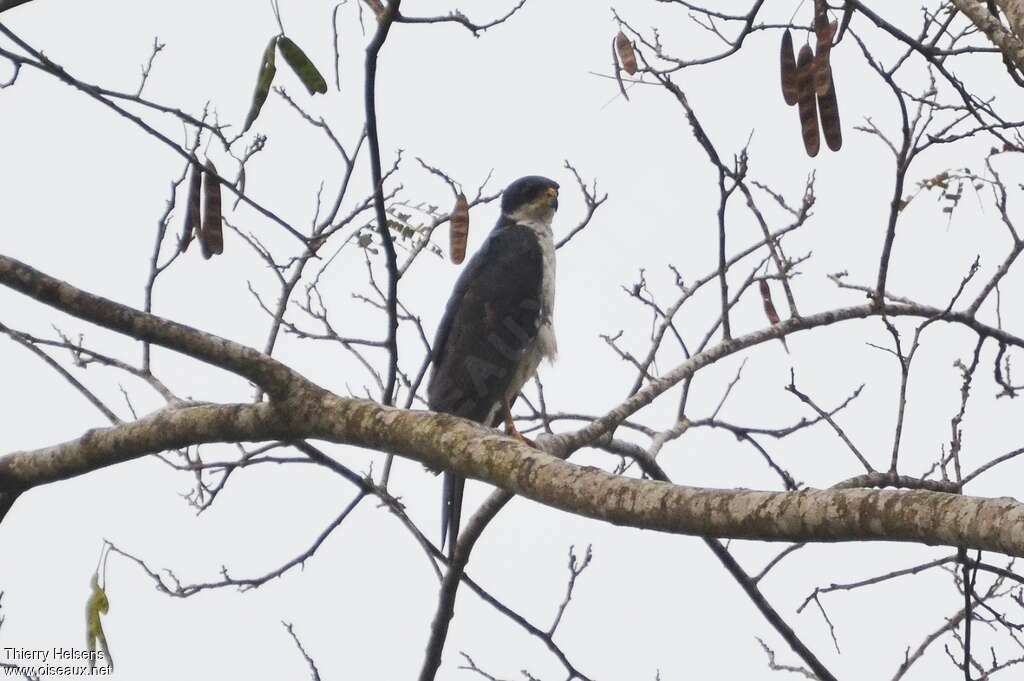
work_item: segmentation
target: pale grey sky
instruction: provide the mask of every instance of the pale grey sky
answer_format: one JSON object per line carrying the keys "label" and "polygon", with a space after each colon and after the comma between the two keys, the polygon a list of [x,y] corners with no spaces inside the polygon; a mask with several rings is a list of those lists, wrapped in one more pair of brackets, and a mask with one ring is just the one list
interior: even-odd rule
{"label": "pale grey sky", "polygon": [[[493,169],[492,190],[525,173],[550,175],[563,186],[556,236],[576,225],[582,210],[565,158],[611,196],[585,232],[559,253],[556,318],[561,360],[541,369],[550,410],[601,414],[624,397],[634,374],[598,337],[623,330],[625,347],[645,352],[649,316],[622,292],[645,267],[650,287],[668,301],[674,289],[669,263],[690,281],[715,269],[717,181],[675,100],[654,85],[637,85],[626,103],[608,79],[614,23],[607,3],[530,0],[516,17],[478,39],[451,25],[395,27],[381,61],[378,109],[385,163],[404,148],[404,196],[448,206],[449,190],[414,163],[419,156],[474,189]],[[115,556],[107,569],[111,610],[105,625],[121,679],[303,678],[308,671],[280,621],[292,622],[325,679],[410,679],[419,670],[438,585],[418,545],[384,510],[367,501],[305,566],[253,592],[217,591],[178,601],[159,594],[139,568]],[[0,527],[0,590],[4,591],[0,647],[82,647],[87,587],[104,537],[188,582],[216,581],[222,565],[238,578],[263,574],[305,548],[355,494],[349,485],[314,467],[254,467],[240,472],[211,510],[197,517],[181,497],[192,480],[151,457],[34,491],[22,497]],[[540,626],[550,623],[565,588],[567,547],[593,545],[594,563],[582,576],[557,638],[577,667],[596,679],[622,679],[773,678],[755,637],[764,638],[788,664],[798,661],[698,540],[611,527],[516,499],[491,526],[472,555],[471,575]],[[78,92],[26,68],[13,88],[0,91],[0,153],[6,174],[0,189],[0,251],[92,292],[139,307],[156,225],[183,162],[165,147]],[[846,145],[809,160],[801,150],[796,112],[782,103],[777,84],[777,33],[758,33],[733,60],[677,76],[723,157],[738,152],[751,133],[751,174],[798,202],[807,173],[818,174],[816,216],[786,244],[791,255],[813,252],[795,286],[801,311],[815,311],[861,302],[861,295],[837,290],[824,275],[846,269],[857,284],[873,282],[891,188],[892,155],[879,140],[853,129],[868,117],[889,131],[896,120],[892,94],[869,70],[852,40],[832,54]],[[2,15],[3,24],[84,80],[133,91],[155,35],[165,44],[145,90],[148,97],[198,114],[208,100],[224,123],[241,124],[248,106],[260,53],[277,28],[268,2],[34,2]],[[837,655],[819,613],[794,611],[814,586],[862,578],[947,554],[949,549],[905,545],[851,544],[807,547],[761,583],[768,597],[840,678],[889,678],[905,653],[959,606],[950,577],[938,572],[826,600],[842,649]],[[842,421],[861,450],[880,467],[890,454],[898,381],[894,358],[865,344],[891,342],[882,325],[873,320],[838,325],[790,338],[791,357],[775,342],[753,351],[722,416],[745,425],[785,425],[809,414],[784,388],[792,365],[801,388],[827,406],[868,384]],[[905,212],[897,239],[890,289],[943,306],[976,255],[989,273],[1008,245],[997,214],[969,193],[949,224],[933,194],[922,194]],[[159,281],[155,312],[257,347],[263,346],[267,324],[246,286],[273,296],[275,280],[235,234],[228,234],[225,256],[205,263],[194,248]],[[320,181],[330,197],[341,169],[331,147],[273,94],[253,129],[270,135],[267,148],[248,165],[248,191],[297,225],[309,224]],[[46,446],[105,424],[101,416],[53,372],[11,342],[0,342],[0,452]],[[959,377],[951,362],[969,356],[974,339],[944,325],[930,331],[912,375],[903,460],[907,473],[920,473],[936,458],[959,402]],[[562,678],[561,666],[542,646],[467,591],[461,592],[439,679],[464,679],[459,650],[499,678]],[[699,430],[666,447],[660,459],[677,483],[778,489],[779,481],[754,451],[726,433]],[[342,90],[311,100],[291,73],[280,67],[277,83],[352,144],[362,126],[362,49],[355,0],[340,9]],[[822,488],[861,471],[833,434],[818,427],[768,447],[799,481]],[[1020,405],[995,400],[990,371],[980,373],[965,426],[965,457],[975,465],[1020,444],[1011,428]],[[55,325],[104,351],[137,357],[135,345],[0,289],[0,322],[43,335]],[[359,365],[335,348],[284,338],[277,356],[341,395],[373,384]],[[351,248],[323,281],[341,331],[381,337],[384,321],[349,296],[366,285],[361,251]],[[668,49],[689,58],[721,49],[676,6],[626,0],[615,7],[637,27],[657,26]],[[202,400],[248,400],[249,386],[220,372],[157,350],[154,367],[178,393]],[[402,295],[432,333],[458,269],[436,258],[423,258],[403,283]],[[331,5],[281,1],[285,28],[331,79]],[[440,517],[440,481],[415,464],[398,460],[391,483],[421,527],[435,539]],[[124,375],[96,367],[77,374],[126,416],[120,382],[142,413],[160,406],[159,396]],[[916,182],[953,167],[981,168],[987,141],[927,153],[909,175]],[[736,356],[707,371],[694,383],[693,414],[708,415],[744,357]],[[698,342],[717,310],[717,289],[710,287],[679,320],[688,343]],[[296,245],[269,222],[242,208],[228,218],[285,254]],[[974,75],[1014,105],[1020,99],[994,57],[977,57]],[[1024,476],[1013,462],[969,490],[977,495],[1015,495]],[[733,325],[746,332],[765,325],[760,300],[753,290],[737,307]],[[735,554],[755,573],[781,546],[735,541]],[[759,239],[757,225],[736,208],[728,239],[737,249]],[[675,391],[641,416],[653,428],[669,427],[679,394]],[[939,649],[910,678],[953,678],[954,670]],[[495,222],[495,205],[472,211],[471,252]],[[383,455],[333,448],[355,470],[381,469]],[[919,8],[878,3],[891,19],[915,33]],[[460,4],[481,21],[505,12],[512,1]],[[450,2],[406,2],[409,15],[445,14]],[[1021,160],[1004,156],[994,161],[1012,185],[1020,178]],[[785,22],[797,4],[770,2],[765,17]],[[893,43],[856,24],[889,62]],[[369,169],[362,165],[347,207],[365,193]],[[176,140],[184,133],[174,119],[151,119]],[[470,483],[467,515],[489,489]],[[1006,304],[1002,322],[1019,329],[1021,312]],[[206,460],[231,457],[233,447],[206,447]],[[591,452],[578,461],[610,467],[611,458]],[[226,171],[231,161],[212,143],[209,154]],[[422,351],[410,333],[402,347],[418,360]],[[661,371],[680,361],[674,349],[660,356]],[[1002,290],[1020,288],[1020,272],[1013,272]],[[775,227],[786,217],[769,209]]]}

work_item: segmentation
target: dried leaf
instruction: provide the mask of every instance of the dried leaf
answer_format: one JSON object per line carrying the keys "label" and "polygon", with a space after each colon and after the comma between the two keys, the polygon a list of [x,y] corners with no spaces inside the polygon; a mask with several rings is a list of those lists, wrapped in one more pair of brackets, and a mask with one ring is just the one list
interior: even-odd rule
{"label": "dried leaf", "polygon": [[[770,288],[766,279],[759,279],[759,287],[762,298],[765,314],[771,325],[776,325],[780,323],[780,319],[772,300]],[[779,338],[788,354],[789,350],[784,337]]]}
{"label": "dried leaf", "polygon": [[842,134],[834,78],[830,72],[828,79],[829,88],[825,95],[818,95],[818,106],[820,114],[821,128],[827,144],[832,151],[839,151],[842,146]]}
{"label": "dried leaf", "polygon": [[781,89],[786,104],[792,106],[798,103],[796,60],[793,45],[792,36],[790,30],[786,29],[782,38],[780,54]]}
{"label": "dried leaf", "polygon": [[762,297],[765,313],[770,323],[774,325],[779,323],[780,319],[775,308],[772,300],[770,288],[766,279],[759,279],[759,285],[760,293]]}
{"label": "dried leaf", "polygon": [[461,264],[465,257],[468,239],[469,223],[469,207],[466,197],[460,192],[457,196],[454,208],[450,217],[450,256],[453,264]]}
{"label": "dried leaf", "polygon": [[628,37],[620,30],[615,39],[615,45],[618,56],[623,69],[628,75],[634,75],[637,71],[637,62],[634,48]]}
{"label": "dried leaf", "polygon": [[380,0],[364,0],[364,1],[379,19],[384,13],[386,11],[384,6]]}
{"label": "dried leaf", "polygon": [[247,131],[258,116],[269,94],[276,71],[275,47],[277,42],[276,35],[266,47],[261,58],[261,63],[256,86],[254,90],[252,102],[243,128],[243,132]]}
{"label": "dried leaf", "polygon": [[221,188],[216,176],[217,171],[212,161],[207,160],[203,181],[204,211],[200,241],[203,258],[208,259],[214,255],[223,253],[224,243],[223,238],[221,204]]}
{"label": "dried leaf", "polygon": [[799,114],[804,145],[807,154],[811,157],[817,156],[820,144],[817,114],[816,97],[814,87],[814,59],[812,50],[808,45],[804,45],[800,51],[797,62],[797,82]]}
{"label": "dried leaf", "polygon": [[179,252],[185,252],[190,244],[194,236],[198,234],[201,228],[200,219],[200,201],[202,173],[201,167],[193,162],[191,169],[183,231],[179,244]]}
{"label": "dried leaf", "polygon": [[[108,666],[113,670],[113,662],[102,626],[101,615],[108,613],[109,609],[109,600],[103,588],[99,586],[97,574],[93,574],[91,581],[91,591],[86,606],[86,640],[88,652],[96,652],[98,642]],[[89,663],[90,669],[95,668],[95,656],[90,656]]]}
{"label": "dried leaf", "polygon": [[308,91],[310,95],[327,92],[327,82],[305,53],[289,37],[282,36],[277,40],[277,45],[284,59],[300,79]]}
{"label": "dried leaf", "polygon": [[827,94],[831,86],[830,80],[831,76],[830,59],[831,42],[837,28],[836,22],[832,22],[821,29],[817,29],[817,39],[815,59],[815,90],[819,97]]}

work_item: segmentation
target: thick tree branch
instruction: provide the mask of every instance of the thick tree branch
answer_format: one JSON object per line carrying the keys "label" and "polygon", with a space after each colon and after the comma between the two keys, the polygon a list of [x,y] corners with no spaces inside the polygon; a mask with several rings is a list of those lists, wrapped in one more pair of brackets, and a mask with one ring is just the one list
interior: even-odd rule
{"label": "thick tree branch", "polygon": [[698,488],[613,475],[598,469],[573,465],[484,427],[451,416],[386,408],[372,401],[339,398],[326,392],[307,392],[292,398],[290,404],[210,405],[166,409],[134,423],[90,431],[79,439],[36,451],[17,452],[0,457],[0,496],[147,454],[208,442],[283,440],[307,437],[391,452],[433,468],[450,470],[568,512],[616,524],[677,534],[773,541],[824,542],[876,540],[936,544],[1024,556],[1024,505],[1010,498],[985,499],[923,490],[897,491],[871,489],[779,492]]}
{"label": "thick tree branch", "polygon": [[260,387],[273,397],[285,397],[294,386],[309,383],[296,373],[277,361],[253,349],[185,325],[170,321],[86,292],[41,272],[15,259],[0,255],[0,284],[20,292],[38,301],[76,317],[139,340],[147,341],[187,355],[244,377]]}
{"label": "thick tree branch", "polygon": [[952,4],[968,18],[1000,51],[1009,62],[1018,69],[1024,70],[1024,42],[1012,32],[1006,29],[997,16],[993,15],[989,10],[984,0],[952,0]]}
{"label": "thick tree branch", "polygon": [[27,3],[32,0],[0,0],[0,13]]}

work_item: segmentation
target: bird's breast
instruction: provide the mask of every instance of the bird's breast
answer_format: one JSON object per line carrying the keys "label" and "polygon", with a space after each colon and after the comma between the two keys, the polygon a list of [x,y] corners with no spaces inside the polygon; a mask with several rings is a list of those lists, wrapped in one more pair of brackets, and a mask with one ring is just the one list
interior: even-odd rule
{"label": "bird's breast", "polygon": [[549,227],[545,229],[535,229],[542,256],[541,309],[542,316],[537,341],[540,356],[553,361],[557,353],[557,344],[553,324],[556,276],[556,266],[555,247],[552,233]]}

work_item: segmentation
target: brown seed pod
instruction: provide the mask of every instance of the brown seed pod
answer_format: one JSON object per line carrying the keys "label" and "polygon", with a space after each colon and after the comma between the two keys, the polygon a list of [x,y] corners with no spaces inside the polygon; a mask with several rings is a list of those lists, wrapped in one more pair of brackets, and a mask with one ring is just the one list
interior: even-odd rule
{"label": "brown seed pod", "polygon": [[[770,288],[766,279],[759,279],[759,285],[760,293],[762,298],[765,314],[771,325],[776,325],[780,323],[780,319],[772,300]],[[779,338],[788,354],[788,346],[783,336]]]}
{"label": "brown seed pod", "polygon": [[830,88],[831,69],[830,64],[830,53],[833,37],[837,29],[837,22],[833,22],[818,30],[817,35],[816,52],[814,61],[815,75],[815,89],[818,96],[824,96]]}
{"label": "brown seed pod", "polygon": [[781,44],[780,55],[781,89],[786,104],[792,106],[798,103],[797,83],[797,71],[795,54],[790,30],[786,29],[783,35]]}
{"label": "brown seed pod", "polygon": [[817,101],[820,114],[820,125],[828,147],[833,151],[839,151],[842,146],[842,137],[840,117],[838,108],[834,77],[830,72],[828,80],[829,88],[825,95],[819,95]]}
{"label": "brown seed pod", "polygon": [[615,47],[622,67],[625,72],[632,76],[637,72],[637,62],[634,48],[628,37],[620,30],[615,38]]}
{"label": "brown seed pod", "polygon": [[803,139],[806,152],[810,157],[816,156],[819,150],[820,143],[817,114],[816,98],[814,86],[814,59],[812,50],[808,45],[804,45],[800,51],[797,62],[797,81],[799,114]]}
{"label": "brown seed pod", "polygon": [[450,256],[453,263],[458,265],[462,263],[465,257],[468,239],[469,223],[469,207],[466,197],[460,192],[457,196],[455,204],[450,217]]}
{"label": "brown seed pod", "polygon": [[766,316],[771,324],[778,324],[780,320],[772,300],[770,288],[766,279],[759,279],[759,285],[760,293],[762,297],[765,312]]}
{"label": "brown seed pod", "polygon": [[206,171],[203,176],[204,212],[200,241],[203,258],[208,259],[214,255],[223,253],[224,244],[223,239],[221,204],[221,189],[220,184],[216,177],[217,171],[211,160],[206,161]]}
{"label": "brown seed pod", "polygon": [[185,252],[190,244],[194,236],[200,232],[200,212],[202,169],[198,164],[192,163],[190,176],[183,230],[179,244],[179,252]]}

